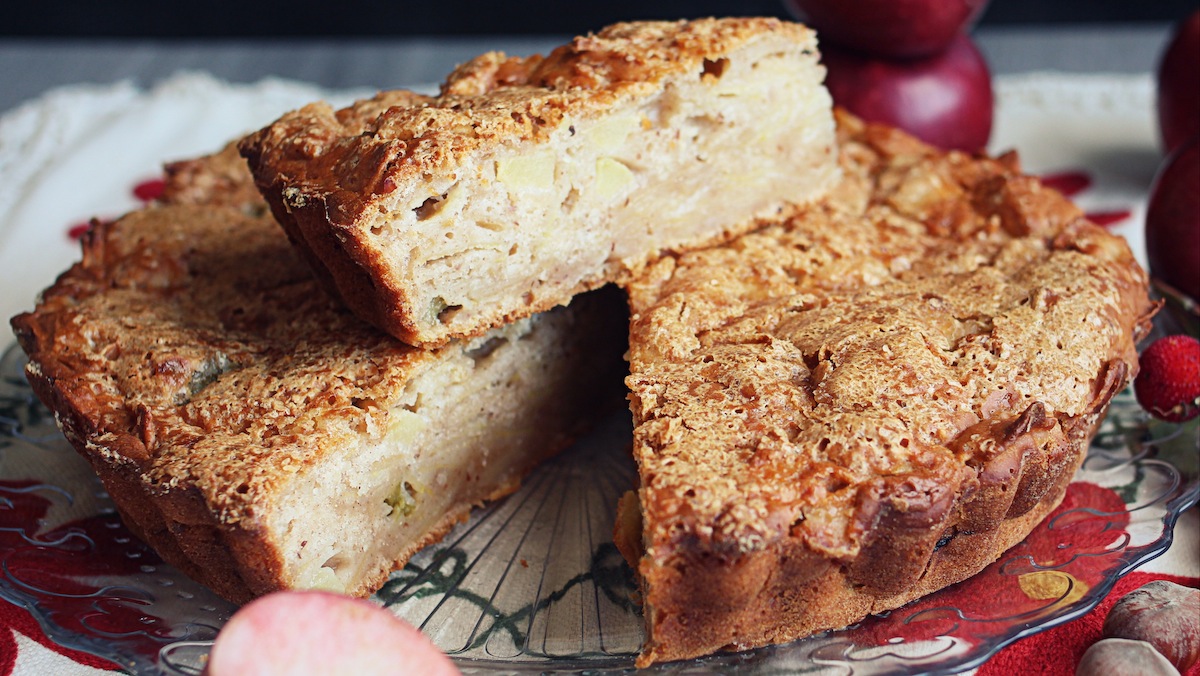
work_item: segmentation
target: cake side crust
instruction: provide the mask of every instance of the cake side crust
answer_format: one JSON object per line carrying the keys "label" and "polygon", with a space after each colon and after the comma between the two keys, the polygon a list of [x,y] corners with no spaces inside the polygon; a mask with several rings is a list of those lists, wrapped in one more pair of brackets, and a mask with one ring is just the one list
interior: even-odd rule
{"label": "cake side crust", "polygon": [[[975,575],[1021,541],[1061,503],[1071,475],[1066,473],[1031,510],[984,532],[958,534],[932,554],[919,582],[897,593],[879,596],[851,583],[841,568],[796,541],[783,541],[731,561],[715,556],[681,556],[665,571],[644,570],[643,576],[656,581],[664,593],[646,601],[649,608],[664,615],[637,660],[638,667],[701,656],[720,650],[742,650],[789,641],[828,630],[844,628],[871,615],[889,611]],[[715,598],[717,589],[721,598],[738,599],[736,607],[707,607],[695,604],[698,598]]]}

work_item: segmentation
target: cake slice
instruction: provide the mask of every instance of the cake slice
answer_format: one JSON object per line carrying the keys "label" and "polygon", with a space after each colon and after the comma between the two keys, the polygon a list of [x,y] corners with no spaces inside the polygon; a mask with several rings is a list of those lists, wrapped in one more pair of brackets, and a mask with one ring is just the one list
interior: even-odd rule
{"label": "cake slice", "polygon": [[112,224],[97,224],[84,241],[83,258],[46,291],[35,310],[11,321],[29,358],[27,376],[38,396],[52,409],[65,435],[95,469],[130,529],[183,571],[236,603],[281,588],[324,588],[356,595],[369,594],[421,547],[438,539],[473,506],[511,492],[534,465],[567,445],[595,415],[620,405],[626,316],[619,292],[580,296],[569,306],[526,318],[476,338],[427,351],[406,346],[350,314],[323,292],[253,189],[245,165],[232,147],[218,156],[170,167],[164,204],[132,213]]}
{"label": "cake slice", "polygon": [[708,250],[664,257],[629,285],[632,316],[629,387],[635,422],[634,452],[642,485],[622,500],[615,540],[639,575],[648,636],[638,665],[781,642],[855,622],[971,576],[1018,542],[1059,503],[1111,398],[1138,371],[1135,347],[1153,312],[1145,277],[1123,240],[1092,224],[1066,199],[1019,172],[1014,155],[991,159],[935,151],[901,132],[840,117],[838,130],[844,179],[828,199],[780,223]]}
{"label": "cake slice", "polygon": [[[407,343],[431,347],[565,303],[575,294],[627,276],[659,253],[719,241],[752,227],[756,216],[770,216],[823,193],[836,178],[833,123],[813,32],[803,26],[771,19],[709,19],[700,21],[623,23],[575,40],[545,56],[518,58],[490,52],[457,68],[433,99],[393,91],[336,112],[320,102],[286,115],[241,143],[257,184],[283,226],[322,277],[354,312]],[[388,107],[387,98],[408,97],[409,103]]]}

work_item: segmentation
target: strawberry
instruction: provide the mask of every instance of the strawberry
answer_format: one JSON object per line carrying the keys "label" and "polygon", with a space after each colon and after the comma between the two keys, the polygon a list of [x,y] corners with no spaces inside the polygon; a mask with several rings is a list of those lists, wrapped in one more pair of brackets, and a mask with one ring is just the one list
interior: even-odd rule
{"label": "strawberry", "polygon": [[1165,337],[1155,341],[1140,356],[1141,370],[1134,383],[1135,394],[1139,403],[1156,418],[1170,422],[1185,422],[1200,413],[1200,342],[1190,336],[1180,334]]}

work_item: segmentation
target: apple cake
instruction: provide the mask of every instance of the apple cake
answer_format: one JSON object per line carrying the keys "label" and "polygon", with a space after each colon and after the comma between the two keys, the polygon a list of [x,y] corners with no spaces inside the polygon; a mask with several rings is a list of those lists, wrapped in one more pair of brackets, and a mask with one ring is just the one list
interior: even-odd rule
{"label": "apple cake", "polygon": [[534,465],[562,448],[597,414],[620,407],[627,314],[619,291],[602,290],[471,339],[424,351],[401,343],[354,316],[322,290],[252,187],[244,162],[232,147],[215,157],[170,167],[164,204],[133,212],[113,223],[96,223],[83,242],[83,258],[44,293],[35,310],[11,320],[29,360],[26,374],[37,395],[52,409],[67,439],[92,464],[130,529],[181,570],[236,603],[284,588],[324,588],[356,595],[369,594],[421,547],[436,540],[475,505],[511,492]]}
{"label": "apple cake", "polygon": [[838,114],[842,180],[825,200],[779,222],[715,248],[662,257],[628,285],[632,317],[628,377],[640,487],[623,498],[614,539],[639,576],[647,634],[639,665],[780,642],[859,621],[971,576],[1019,541],[1059,503],[1111,398],[1137,373],[1136,341],[1145,334],[1154,308],[1147,295],[1147,279],[1123,240],[1090,223],[1072,203],[1020,171],[1013,153],[993,159],[936,151],[905,134]]}
{"label": "apple cake", "polygon": [[833,122],[813,31],[799,25],[770,18],[621,23],[572,41],[545,56],[513,57],[489,52],[455,69],[434,98],[393,91],[338,111],[320,102],[290,113],[241,142],[257,184],[277,217],[318,273],[355,313],[409,344],[433,346],[568,302],[575,294],[630,275],[660,253],[720,241],[752,228],[755,217],[774,215],[822,194],[837,179]]}

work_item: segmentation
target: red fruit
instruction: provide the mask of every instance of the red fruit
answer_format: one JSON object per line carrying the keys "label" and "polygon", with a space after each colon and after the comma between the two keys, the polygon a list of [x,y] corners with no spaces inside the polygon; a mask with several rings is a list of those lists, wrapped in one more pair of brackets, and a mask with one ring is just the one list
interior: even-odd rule
{"label": "red fruit", "polygon": [[1200,302],[1200,136],[1180,147],[1167,158],[1152,186],[1147,208],[1145,230],[1147,254],[1151,275]]}
{"label": "red fruit", "polygon": [[876,56],[907,58],[930,56],[945,50],[956,36],[966,31],[982,13],[988,2],[984,0],[790,0],[792,7],[801,18],[818,31],[823,46],[834,43]]}
{"label": "red fruit", "polygon": [[1157,79],[1157,108],[1160,134],[1165,152],[1169,153],[1184,143],[1200,134],[1200,9],[1179,24],[1160,61]]}
{"label": "red fruit", "polygon": [[868,121],[884,123],[903,129],[934,145],[973,152],[982,150],[986,146],[992,127],[994,102],[989,69],[985,60],[969,37],[959,34],[944,52],[928,58],[900,61],[880,59],[833,47],[823,49],[824,62],[828,70],[826,82],[835,103]]}
{"label": "red fruit", "polygon": [[206,676],[249,676],[255,674],[419,674],[431,676],[454,676],[460,673],[449,658],[416,629],[389,612],[367,601],[325,592],[276,592],[253,601],[236,612],[219,633],[211,651]]}
{"label": "red fruit", "polygon": [[1147,411],[1159,419],[1171,422],[1185,422],[1200,413],[1200,341],[1187,335],[1179,334],[1159,339],[1150,345],[1140,356],[1140,371],[1134,383],[1135,394],[1138,401]]}

